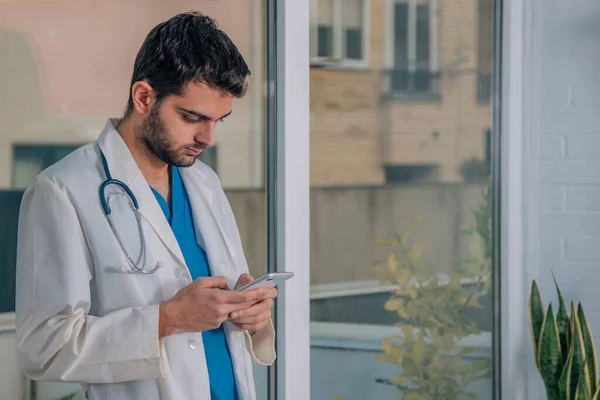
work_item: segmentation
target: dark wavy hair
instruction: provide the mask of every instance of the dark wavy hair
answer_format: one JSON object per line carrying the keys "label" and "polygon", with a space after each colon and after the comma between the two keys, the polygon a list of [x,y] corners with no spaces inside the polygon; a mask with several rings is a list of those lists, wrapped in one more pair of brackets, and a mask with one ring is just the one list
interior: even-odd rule
{"label": "dark wavy hair", "polygon": [[243,97],[247,90],[250,71],[244,59],[235,45],[214,19],[199,12],[186,12],[175,16],[159,24],[149,32],[136,57],[130,86],[128,103],[125,112],[125,117],[129,116],[133,110],[132,87],[135,82],[147,81],[156,92],[157,104],[170,95],[181,95],[186,86],[191,82],[207,82],[238,98]]}

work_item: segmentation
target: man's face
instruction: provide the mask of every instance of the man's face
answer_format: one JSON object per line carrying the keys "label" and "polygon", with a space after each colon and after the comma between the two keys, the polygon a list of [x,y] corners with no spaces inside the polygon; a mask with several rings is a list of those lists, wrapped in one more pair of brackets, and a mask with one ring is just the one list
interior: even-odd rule
{"label": "man's face", "polygon": [[181,96],[169,95],[159,105],[154,105],[137,133],[138,138],[142,140],[149,150],[165,163],[179,167],[190,167],[206,148],[214,145],[216,125],[231,113],[233,100],[232,96],[218,89],[203,83],[195,83],[191,82]]}

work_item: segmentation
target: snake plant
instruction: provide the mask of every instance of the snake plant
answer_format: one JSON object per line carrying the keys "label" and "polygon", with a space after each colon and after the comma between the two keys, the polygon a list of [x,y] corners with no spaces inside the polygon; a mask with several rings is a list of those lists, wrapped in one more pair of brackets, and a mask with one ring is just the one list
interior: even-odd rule
{"label": "snake plant", "polygon": [[551,303],[545,310],[537,283],[533,280],[529,300],[529,319],[537,366],[545,386],[548,400],[600,400],[600,382],[598,382],[598,367],[595,347],[591,330],[582,306],[579,302],[577,309],[571,301],[570,308],[570,315],[568,315],[564,300],[555,278],[555,284],[558,294],[559,306],[555,317]]}

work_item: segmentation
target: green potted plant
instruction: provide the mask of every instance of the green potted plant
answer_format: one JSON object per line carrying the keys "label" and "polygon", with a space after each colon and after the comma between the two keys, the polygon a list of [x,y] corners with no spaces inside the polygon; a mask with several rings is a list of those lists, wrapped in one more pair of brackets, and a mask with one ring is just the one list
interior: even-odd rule
{"label": "green potted plant", "polygon": [[558,284],[554,278],[559,303],[558,311],[555,316],[551,303],[546,310],[543,304],[540,292],[537,283],[533,281],[529,298],[529,318],[535,356],[536,365],[544,383],[548,400],[595,400],[599,398],[600,386],[598,379],[598,367],[595,347],[591,330],[581,303],[576,308],[572,301],[570,305],[570,315],[568,315],[564,300]]}
{"label": "green potted plant", "polygon": [[398,388],[404,400],[444,400],[477,399],[477,395],[469,391],[470,384],[478,380],[491,378],[490,358],[470,357],[475,348],[462,346],[461,341],[470,335],[480,334],[480,330],[467,313],[467,308],[481,308],[479,300],[490,292],[491,284],[491,250],[490,217],[491,206],[489,185],[483,190],[481,203],[474,213],[475,226],[461,226],[461,233],[469,237],[469,256],[461,261],[445,276],[439,273],[439,269],[425,261],[423,257],[427,246],[423,243],[408,244],[412,227],[403,235],[377,241],[392,248],[387,259],[374,266],[382,283],[398,285],[385,305],[385,309],[398,314],[400,320],[395,324],[400,328],[398,334],[384,339],[382,347],[383,354],[376,357],[378,361],[394,363],[402,370],[396,377],[389,379],[378,379],[379,383],[392,385]]}

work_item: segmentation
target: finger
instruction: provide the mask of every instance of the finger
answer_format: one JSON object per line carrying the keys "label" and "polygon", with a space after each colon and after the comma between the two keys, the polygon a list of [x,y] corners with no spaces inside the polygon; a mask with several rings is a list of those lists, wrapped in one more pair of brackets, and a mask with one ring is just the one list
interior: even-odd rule
{"label": "finger", "polygon": [[217,288],[227,290],[229,289],[227,282],[227,279],[223,276],[217,276],[213,277],[204,277],[196,279],[195,284],[201,287],[208,288]]}
{"label": "finger", "polygon": [[262,329],[267,325],[263,322],[264,323],[254,324],[236,324],[240,329],[245,330],[251,332],[255,332],[260,330]]}
{"label": "finger", "polygon": [[269,315],[265,315],[261,314],[261,315],[245,317],[246,318],[239,318],[231,321],[235,324],[238,325],[257,325],[263,323],[271,316]]}
{"label": "finger", "polygon": [[236,289],[240,287],[253,281],[254,279],[251,275],[247,273],[244,273],[240,275],[237,282],[235,286],[235,290]]}
{"label": "finger", "polygon": [[223,302],[231,304],[249,303],[256,302],[260,301],[266,298],[269,289],[252,289],[254,290],[240,291],[230,291],[222,293]]}
{"label": "finger", "polygon": [[256,303],[250,307],[240,310],[236,310],[229,315],[231,320],[242,318],[260,315],[266,312],[270,312],[273,306],[273,302],[271,299],[267,299],[260,302]]}

